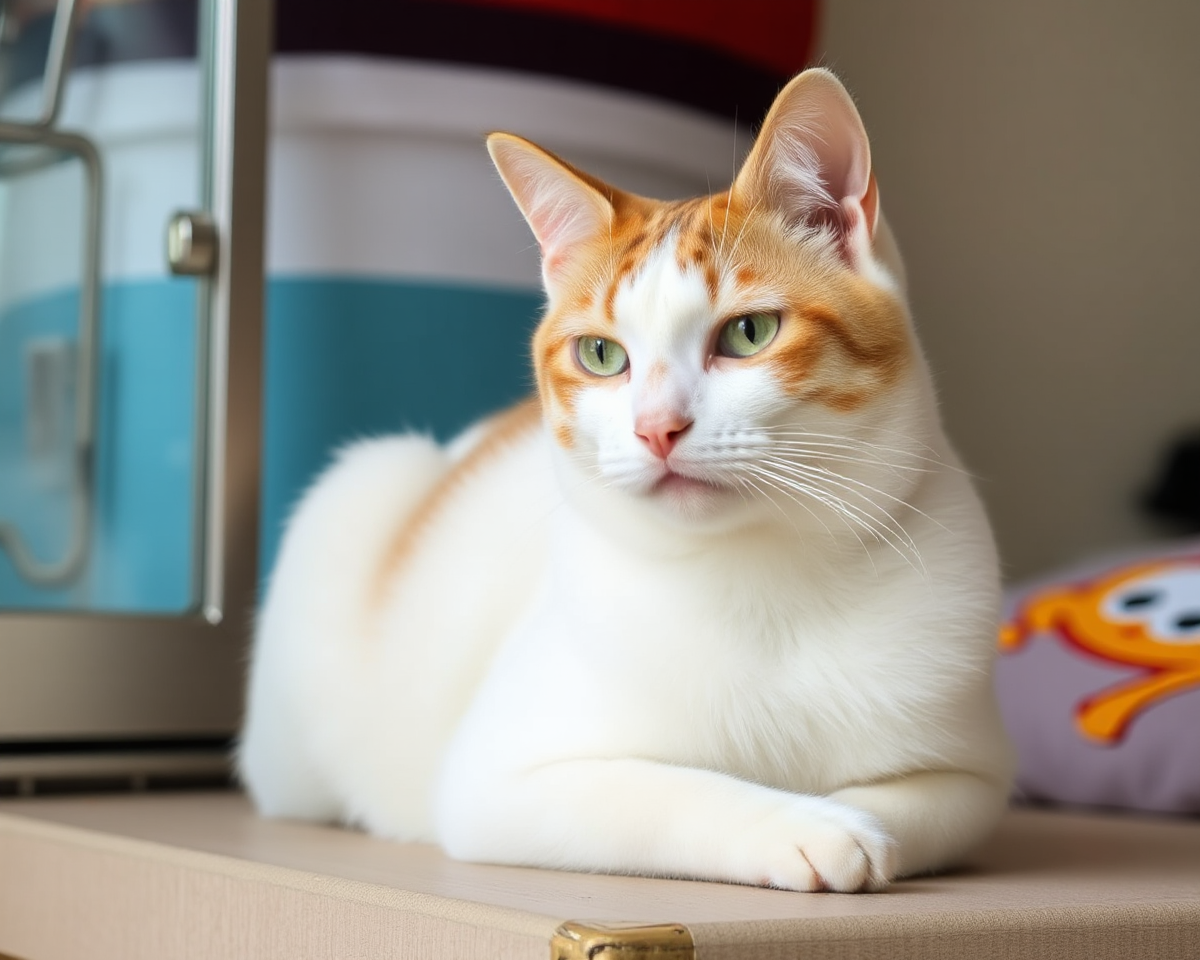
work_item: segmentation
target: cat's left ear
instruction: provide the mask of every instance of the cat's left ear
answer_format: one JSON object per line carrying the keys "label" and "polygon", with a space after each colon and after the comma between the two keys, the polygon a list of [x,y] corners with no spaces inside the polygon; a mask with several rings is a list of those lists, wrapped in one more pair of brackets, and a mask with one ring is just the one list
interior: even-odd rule
{"label": "cat's left ear", "polygon": [[846,258],[854,266],[864,254],[869,256],[878,220],[878,195],[871,167],[869,143],[861,118],[847,90],[831,72],[818,68],[804,71],[790,82],[777,97],[731,190],[748,208],[755,205],[780,212],[793,223],[832,226]]}
{"label": "cat's left ear", "polygon": [[552,289],[575,250],[589,240],[608,232],[615,212],[610,198],[612,189],[533,143],[511,134],[494,132],[487,137],[488,150],[497,169],[533,232],[541,249],[543,277],[548,290]]}

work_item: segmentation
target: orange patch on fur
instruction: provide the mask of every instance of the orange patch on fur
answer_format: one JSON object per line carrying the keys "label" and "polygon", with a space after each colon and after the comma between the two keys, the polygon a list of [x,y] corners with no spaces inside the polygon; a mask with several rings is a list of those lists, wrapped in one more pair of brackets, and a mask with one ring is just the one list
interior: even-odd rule
{"label": "orange patch on fur", "polygon": [[573,446],[574,438],[570,426],[567,421],[561,419],[554,425],[554,435],[559,444],[565,449],[569,449]]}
{"label": "orange patch on fur", "polygon": [[775,341],[760,353],[739,362],[749,364],[770,366],[789,394],[798,395],[806,386],[812,388],[812,377],[825,352],[825,344],[818,331],[801,319],[789,315],[785,319]]}
{"label": "orange patch on fur", "polygon": [[763,361],[773,365],[786,390],[792,395],[823,404],[840,412],[850,412],[886,392],[895,382],[911,355],[903,315],[897,303],[885,294],[855,282],[841,284],[825,282],[823,292],[838,304],[835,308],[828,302],[800,302],[795,310],[785,311],[782,342],[763,352]]}
{"label": "orange patch on fur", "polygon": [[840,391],[831,387],[819,387],[805,394],[804,399],[827,406],[839,412],[848,413],[858,409],[870,398],[864,391]]}
{"label": "orange patch on fur", "polygon": [[637,230],[629,237],[625,240],[626,250],[636,250],[641,248],[649,238],[647,231],[643,228]]}
{"label": "orange patch on fur", "polygon": [[709,261],[710,251],[701,246],[692,238],[681,238],[677,252],[676,262],[681,272],[691,268],[701,268]]}
{"label": "orange patch on fur", "polygon": [[822,327],[825,331],[852,360],[861,365],[878,368],[882,373],[890,373],[907,352],[903,338],[886,335],[886,331],[895,324],[887,322],[893,318],[878,318],[883,322],[873,323],[863,323],[863,319],[879,311],[870,309],[877,304],[861,303],[855,304],[856,330],[837,312],[822,306],[813,307],[806,311],[807,318]]}
{"label": "orange patch on fur", "polygon": [[376,590],[377,603],[384,601],[388,584],[393,582],[398,571],[412,557],[421,537],[431,522],[464,480],[488,461],[496,457],[520,437],[537,428],[542,423],[542,413],[537,398],[532,397],[490,418],[484,434],[476,443],[441,479],[427,494],[397,533],[388,547],[378,571]]}
{"label": "orange patch on fur", "polygon": [[533,347],[534,361],[543,408],[548,413],[556,411],[555,421],[564,416],[569,419],[573,416],[576,393],[596,379],[580,368],[574,355],[574,346],[577,336],[573,332],[560,330],[555,323],[543,322],[535,334]]}
{"label": "orange patch on fur", "polygon": [[[653,251],[675,234],[677,238],[676,260],[681,271],[693,267],[703,271],[711,293],[715,297],[719,273],[714,262],[716,243],[730,201],[724,196],[669,202],[656,202],[626,195],[614,196],[614,217],[610,236],[597,238],[592,249],[584,255],[606,273],[608,286],[604,299],[604,317],[611,322],[617,290],[634,276]],[[720,210],[720,216],[714,216],[714,210]]]}
{"label": "orange patch on fur", "polygon": [[754,303],[756,289],[763,291],[762,298],[780,303],[781,328],[775,342],[757,355],[737,362],[769,366],[789,395],[822,404],[840,412],[850,412],[885,394],[894,384],[912,355],[903,303],[852,270],[818,242],[798,248],[769,214],[754,218],[736,208],[730,212],[730,233],[738,239],[735,263],[727,264],[736,282],[739,296]]}
{"label": "orange patch on fur", "polygon": [[618,284],[614,283],[610,283],[604,298],[603,315],[604,320],[611,326],[615,324],[615,300],[618,288]]}

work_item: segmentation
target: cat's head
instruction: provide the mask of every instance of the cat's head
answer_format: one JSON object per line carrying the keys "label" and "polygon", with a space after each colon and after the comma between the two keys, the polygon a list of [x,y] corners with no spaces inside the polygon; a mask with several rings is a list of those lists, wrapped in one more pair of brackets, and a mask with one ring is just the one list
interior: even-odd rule
{"label": "cat's head", "polygon": [[830,72],[809,69],[782,90],[729,191],[695,200],[662,203],[620,191],[517,136],[497,132],[487,139],[491,156],[539,242],[548,307],[534,338],[533,355],[545,423],[584,484],[625,495],[668,517],[698,524],[798,507],[827,527],[830,510],[846,524],[870,528],[871,503],[898,495],[875,486],[898,474],[885,448],[901,448],[911,426],[896,418],[919,363],[909,329],[899,278],[882,263],[878,197],[864,128],[848,93]]}

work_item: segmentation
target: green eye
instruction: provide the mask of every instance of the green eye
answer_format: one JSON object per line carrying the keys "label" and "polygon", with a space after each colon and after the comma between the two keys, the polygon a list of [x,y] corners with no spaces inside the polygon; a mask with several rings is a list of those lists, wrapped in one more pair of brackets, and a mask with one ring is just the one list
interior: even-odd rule
{"label": "green eye", "polygon": [[780,326],[779,316],[768,313],[753,313],[732,318],[724,324],[718,337],[718,352],[727,357],[742,358],[756,354],[766,347],[774,338]]}
{"label": "green eye", "polygon": [[602,377],[610,377],[622,373],[628,366],[628,358],[625,349],[619,344],[609,339],[594,337],[581,337],[576,343],[576,351],[580,364],[589,372]]}

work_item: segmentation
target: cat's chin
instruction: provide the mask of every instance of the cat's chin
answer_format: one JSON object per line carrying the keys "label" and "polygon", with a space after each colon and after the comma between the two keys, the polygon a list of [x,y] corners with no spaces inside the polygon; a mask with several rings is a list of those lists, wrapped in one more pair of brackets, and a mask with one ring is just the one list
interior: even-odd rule
{"label": "cat's chin", "polygon": [[710,521],[728,513],[731,506],[742,501],[733,488],[704,479],[667,470],[650,488],[645,495],[650,500],[659,508],[679,519],[690,522]]}
{"label": "cat's chin", "polygon": [[730,491],[726,488],[703,479],[689,476],[671,471],[667,471],[652,487],[651,494],[676,498],[694,498],[711,497],[726,494]]}

